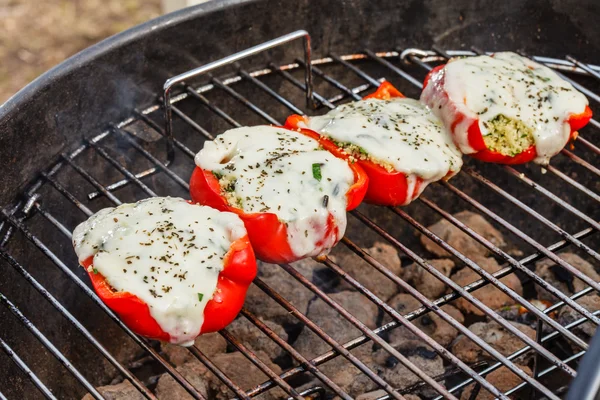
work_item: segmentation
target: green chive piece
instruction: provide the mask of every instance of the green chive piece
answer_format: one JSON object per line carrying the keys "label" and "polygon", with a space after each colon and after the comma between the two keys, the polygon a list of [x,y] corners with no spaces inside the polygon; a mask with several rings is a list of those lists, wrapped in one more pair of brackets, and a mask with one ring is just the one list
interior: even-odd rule
{"label": "green chive piece", "polygon": [[93,272],[94,274],[98,274],[98,270],[95,268],[93,268]]}
{"label": "green chive piece", "polygon": [[198,299],[200,303],[203,299],[203,295],[204,297],[203,293],[198,293]]}
{"label": "green chive piece", "polygon": [[224,189],[224,191],[229,192],[235,192],[236,179],[234,179],[230,181]]}
{"label": "green chive piece", "polygon": [[321,181],[322,177],[321,170],[321,164],[317,163],[313,163],[315,164],[312,164],[312,172],[313,176],[316,180]]}

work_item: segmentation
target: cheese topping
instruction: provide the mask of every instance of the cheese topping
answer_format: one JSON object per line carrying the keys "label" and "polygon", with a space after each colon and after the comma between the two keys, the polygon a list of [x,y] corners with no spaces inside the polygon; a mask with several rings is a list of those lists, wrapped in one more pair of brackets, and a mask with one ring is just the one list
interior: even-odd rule
{"label": "cheese topping", "polygon": [[331,212],[341,237],[346,228],[346,193],[354,181],[353,171],[345,161],[322,149],[317,141],[294,131],[270,126],[258,126],[232,129],[218,136],[214,141],[206,143],[195,159],[197,165],[204,170],[212,171],[219,180],[230,205],[241,209],[247,213],[274,213],[287,227],[288,240],[292,251],[298,257],[316,256],[325,253],[337,243],[338,237],[326,237],[327,220]]}
{"label": "cheese topping", "polygon": [[223,269],[223,260],[232,242],[246,235],[246,231],[242,221],[233,213],[221,212],[206,206],[192,205],[181,198],[148,198],[139,202],[101,210],[75,228],[73,235],[73,243],[80,263],[93,256],[93,271],[103,275],[112,288],[136,295],[148,305],[150,313],[163,330],[169,334],[171,342],[187,346],[191,345],[201,329],[204,319],[204,309],[216,289],[219,272]]}
{"label": "cheese topping", "polygon": [[396,98],[390,100],[370,99],[358,101],[342,105],[322,116],[308,117],[307,127],[331,139],[341,147],[351,151],[356,158],[366,158],[384,167],[410,175],[414,174],[426,181],[435,181],[443,178],[450,172],[458,172],[462,165],[461,153],[454,144],[450,135],[441,122],[426,106],[414,99]]}
{"label": "cheese topping", "polygon": [[[588,102],[584,95],[574,89],[572,85],[561,78],[549,68],[511,52],[500,52],[493,55],[464,58],[449,62],[445,68],[445,79],[444,88],[448,96],[459,112],[473,118],[479,118],[479,127],[485,139],[497,129],[498,120],[506,119],[510,124],[508,131],[521,123],[528,129],[520,129],[520,135],[532,134],[538,156],[534,162],[545,164],[567,144],[570,134],[569,115],[583,113]],[[468,127],[462,126],[460,143],[465,143]]]}

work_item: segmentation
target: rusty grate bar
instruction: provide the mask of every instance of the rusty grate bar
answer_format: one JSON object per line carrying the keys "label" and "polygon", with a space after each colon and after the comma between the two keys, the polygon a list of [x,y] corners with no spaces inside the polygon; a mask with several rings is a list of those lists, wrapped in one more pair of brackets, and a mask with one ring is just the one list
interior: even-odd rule
{"label": "rusty grate bar", "polygon": [[46,338],[46,337],[4,294],[0,292],[0,303],[8,309],[44,346],[64,367],[82,386],[86,388],[95,399],[103,399],[102,395],[95,388],[66,357],[63,353],[55,347],[51,341]]}
{"label": "rusty grate bar", "polygon": [[[0,339],[0,346],[5,353],[19,368],[31,381],[45,398],[55,400],[57,399],[52,393],[29,367],[12,349],[1,337]],[[6,399],[6,398],[0,391],[0,399]]]}
{"label": "rusty grate bar", "polygon": [[[422,225],[403,211],[396,207],[391,210],[404,219],[429,238],[456,257],[462,262],[500,290],[514,299],[516,303],[521,305],[560,332],[572,342],[582,349],[587,349],[587,344],[582,340],[567,330],[547,316],[528,301],[513,291],[506,285],[465,256]],[[550,362],[559,363],[559,360],[545,349],[523,334],[492,310],[487,307],[481,309],[491,318],[503,326],[546,357]],[[451,280],[446,277],[447,284],[451,286]],[[568,299],[563,296],[561,300],[565,301]],[[566,372],[573,374],[573,370]],[[563,363],[562,368],[566,367]],[[582,309],[581,313],[585,314]]]}
{"label": "rusty grate bar", "polygon": [[241,313],[271,339],[275,341],[278,345],[284,349],[305,368],[318,378],[342,398],[346,399],[350,399],[352,398],[328,377],[313,365],[304,357],[290,345],[280,337],[254,314],[245,308],[243,308]]}
{"label": "rusty grate bar", "polygon": [[132,374],[118,361],[114,357],[111,353],[107,351],[93,335],[65,308],[48,291],[11,256],[0,248],[0,256],[18,272],[22,276],[41,294],[63,315],[73,324],[76,328],[108,361],[148,399],[155,399],[155,396]]}

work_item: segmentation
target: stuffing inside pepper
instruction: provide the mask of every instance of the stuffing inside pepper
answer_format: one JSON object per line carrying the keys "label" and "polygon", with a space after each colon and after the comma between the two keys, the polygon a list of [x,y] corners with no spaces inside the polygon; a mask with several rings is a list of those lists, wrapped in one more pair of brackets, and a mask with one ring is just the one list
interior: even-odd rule
{"label": "stuffing inside pepper", "polygon": [[482,137],[488,149],[502,154],[508,156],[514,156],[524,151],[535,144],[533,134],[533,129],[520,120],[507,117],[507,116],[500,114],[490,120],[482,122],[489,133]]}

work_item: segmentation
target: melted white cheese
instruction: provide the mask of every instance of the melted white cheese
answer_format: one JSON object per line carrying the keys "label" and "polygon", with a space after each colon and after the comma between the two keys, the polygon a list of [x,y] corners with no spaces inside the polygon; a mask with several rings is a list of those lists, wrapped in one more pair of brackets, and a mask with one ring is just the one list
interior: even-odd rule
{"label": "melted white cheese", "polygon": [[117,291],[124,291],[134,294],[148,305],[151,314],[163,330],[170,335],[171,342],[188,346],[200,332],[204,319],[204,309],[216,289],[218,276],[223,267],[223,257],[227,253],[232,242],[247,234],[242,221],[233,213],[221,212],[206,206],[192,205],[181,198],[147,198],[134,204],[124,204],[114,208],[103,209],[78,226],[73,233],[73,242],[80,264],[93,255],[93,268],[105,277],[108,283]]}
{"label": "melted white cheese", "polygon": [[[339,238],[330,238],[324,243],[317,245],[324,238],[329,212],[333,215],[341,238],[346,228],[346,193],[354,181],[353,172],[346,162],[321,149],[317,141],[291,130],[269,126],[256,126],[232,129],[218,136],[214,141],[205,143],[204,148],[196,155],[195,162],[201,169],[212,171],[221,177],[221,184],[229,182],[229,201],[231,205],[242,209],[247,213],[267,212],[276,214],[280,221],[286,223],[289,244],[294,254],[299,257],[315,256],[327,253],[336,243]],[[316,167],[317,177],[312,172]]]}
{"label": "melted white cheese", "polygon": [[359,146],[373,161],[392,166],[394,170],[410,175],[414,174],[429,182],[441,179],[449,173],[459,171],[462,165],[461,153],[454,144],[450,135],[441,122],[426,106],[414,99],[397,98],[389,100],[370,99],[353,102],[338,107],[324,115],[308,118],[307,127],[339,143]]}
{"label": "melted white cheese", "polygon": [[[472,118],[479,118],[479,128],[484,136],[489,134],[486,126],[486,122],[501,114],[513,119],[520,120],[532,129],[538,156],[534,162],[545,164],[567,144],[570,134],[569,115],[583,113],[588,102],[584,95],[574,89],[572,85],[559,77],[554,71],[531,60],[511,52],[494,53],[493,57],[483,56],[464,58],[449,62],[445,68],[445,76],[444,89],[451,101],[458,111]],[[464,151],[473,152],[469,146],[463,146],[467,141],[467,132],[468,126],[459,124],[460,133],[459,144]]]}

